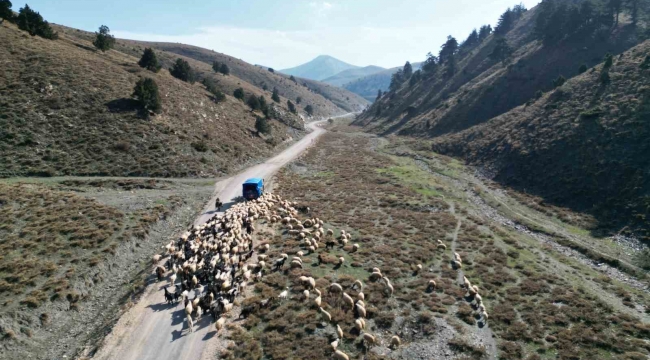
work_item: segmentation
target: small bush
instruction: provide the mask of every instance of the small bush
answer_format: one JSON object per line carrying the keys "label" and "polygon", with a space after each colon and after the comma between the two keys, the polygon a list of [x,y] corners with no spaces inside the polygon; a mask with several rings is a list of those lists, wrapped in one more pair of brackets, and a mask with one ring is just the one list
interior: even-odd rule
{"label": "small bush", "polygon": [[261,106],[258,98],[253,94],[251,94],[248,99],[247,101],[247,105],[253,110],[257,110],[261,109]]}
{"label": "small bush", "polygon": [[234,97],[240,100],[243,100],[245,96],[245,94],[243,88],[237,88],[233,93]]}
{"label": "small bush", "polygon": [[130,144],[126,142],[117,142],[113,147],[115,150],[123,152],[128,152],[130,149]]}
{"label": "small bush", "polygon": [[26,4],[25,7],[20,9],[18,17],[16,19],[17,24],[20,29],[26,31],[33,36],[39,36],[44,38],[53,40],[58,39],[58,35],[43,18],[39,13],[33,10]]}
{"label": "small bush", "polygon": [[559,87],[563,85],[566,81],[566,78],[564,76],[560,75],[557,79],[553,81],[554,88],[555,87]]}
{"label": "small bush", "polygon": [[214,72],[218,73],[220,69],[220,63],[216,61],[213,61],[212,68],[214,71]]}
{"label": "small bush", "polygon": [[613,64],[613,56],[609,53],[608,52],[605,56],[604,65],[604,69],[609,69]]}
{"label": "small bush", "polygon": [[586,64],[582,64],[579,69],[578,71],[580,75],[581,74],[582,74],[586,72],[587,70],[587,66]]}
{"label": "small bush", "polygon": [[295,105],[289,100],[287,100],[287,105],[290,112],[295,114],[297,111]]}
{"label": "small bush", "polygon": [[643,62],[643,63],[640,64],[640,68],[645,69],[646,69],[650,68],[650,55],[646,56]]}
{"label": "small bush", "polygon": [[312,105],[307,105],[305,108],[305,110],[309,116],[312,116],[313,114],[313,109]]}
{"label": "small bush", "polygon": [[208,147],[206,143],[202,141],[198,141],[200,142],[194,142],[191,144],[194,149],[199,152],[206,152],[208,151]]}
{"label": "small bush", "polygon": [[279,93],[276,87],[275,89],[274,87],[272,95],[272,100],[277,103],[281,102],[280,101]]}
{"label": "small bush", "polygon": [[540,99],[544,95],[543,91],[539,90],[535,93],[535,99]]}
{"label": "small bush", "polygon": [[273,73],[276,71],[272,68],[268,68],[268,71],[272,73]]}
{"label": "small bush", "polygon": [[161,67],[156,56],[154,52],[151,48],[145,48],[144,52],[138,64],[141,67],[156,73],[160,71]]}
{"label": "small bush", "polygon": [[216,84],[213,80],[208,78],[204,78],[202,83],[206,88],[206,90],[210,92],[214,97],[215,102],[219,103],[223,101],[227,98],[226,97],[221,90],[217,88]]}
{"label": "small bush", "polygon": [[270,124],[269,124],[267,119],[261,117],[257,117],[256,119],[255,126],[256,130],[261,133],[266,134],[270,133],[271,129]]}
{"label": "small bush", "polygon": [[187,61],[182,59],[178,58],[175,63],[171,69],[169,69],[171,75],[181,80],[186,82],[193,83],[197,80],[193,70]]}
{"label": "small bush", "polygon": [[96,37],[92,44],[98,49],[104,52],[113,48],[115,43],[115,38],[110,34],[110,30],[105,24],[99,27],[99,31],[95,33]]}
{"label": "small bush", "polygon": [[228,66],[224,63],[223,65],[222,63],[219,69],[219,72],[224,75],[228,75],[230,74],[230,70]]}
{"label": "small bush", "polygon": [[302,99],[299,95],[296,99],[296,104],[300,104],[302,101]]}
{"label": "small bush", "polygon": [[143,108],[154,112],[159,112],[162,108],[161,104],[161,100],[156,82],[150,78],[141,78],[136,84],[134,90],[133,97],[140,101]]}
{"label": "small bush", "polygon": [[605,85],[609,84],[611,81],[610,74],[609,76],[609,71],[603,71],[601,74],[599,79],[602,84]]}

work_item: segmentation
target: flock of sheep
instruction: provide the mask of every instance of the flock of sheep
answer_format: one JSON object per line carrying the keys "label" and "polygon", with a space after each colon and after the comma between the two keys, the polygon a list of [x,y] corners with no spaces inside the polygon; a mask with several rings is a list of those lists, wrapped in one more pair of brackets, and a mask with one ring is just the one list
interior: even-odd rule
{"label": "flock of sheep", "polygon": [[[323,241],[328,249],[338,244],[344,246],[352,240],[352,235],[341,230],[339,238],[335,236],[334,231],[323,227],[324,222],[317,218],[298,220],[297,203],[287,201],[276,195],[266,194],[258,199],[234,205],[222,215],[216,215],[204,225],[193,227],[178,239],[166,245],[166,266],[157,266],[157,274],[160,280],[171,270],[170,284],[174,289],[173,293],[165,287],[165,299],[169,304],[183,300],[189,332],[193,331],[194,319],[200,318],[204,312],[211,312],[218,332],[225,326],[225,319],[222,315],[231,311],[236,297],[242,295],[248,283],[262,278],[270,266],[277,271],[282,270],[289,258],[288,254],[282,254],[267,265],[270,244],[255,247],[253,242],[254,222],[264,218],[269,226],[279,225],[285,229],[287,234],[300,240],[301,248],[288,264],[290,269],[303,268],[302,256],[317,252]],[[366,351],[378,343],[378,339],[366,331],[366,307],[362,281],[357,279],[348,289],[359,293],[352,297],[339,283],[331,283],[327,288],[327,295],[331,305],[339,306],[346,311],[352,310],[355,318],[352,328],[359,334]],[[322,292],[316,288],[316,281],[313,277],[301,276],[299,280],[303,287],[301,301],[309,301],[314,294],[313,303],[318,310],[323,321],[331,323],[332,317],[323,301]],[[481,321],[486,323],[488,316],[477,288],[466,277],[461,285],[467,290],[466,297],[471,300]],[[267,307],[273,302],[287,300],[289,293],[288,288],[274,297],[245,307],[241,310],[240,317],[246,317],[260,307]],[[383,283],[384,295],[390,297],[394,294],[394,288],[389,278],[381,273],[380,268],[373,268],[368,281]],[[332,324],[336,329],[337,338],[331,342],[334,359],[347,360],[349,356],[337,348],[343,338],[343,330],[339,324]],[[390,338],[390,347],[394,349],[401,345],[401,339],[395,335]],[[453,267],[458,269],[463,265],[459,254],[454,253]],[[436,281],[430,280],[427,286],[428,293],[436,289]],[[354,244],[347,248],[352,253],[358,251],[360,245]],[[335,268],[343,266],[345,259],[340,256]],[[152,259],[156,265],[160,263],[162,255],[157,255]],[[446,251],[446,246],[438,239],[438,249]],[[258,251],[256,264],[248,263]],[[419,263],[415,268],[416,275],[423,269]],[[318,254],[318,265],[323,261],[322,254]]]}

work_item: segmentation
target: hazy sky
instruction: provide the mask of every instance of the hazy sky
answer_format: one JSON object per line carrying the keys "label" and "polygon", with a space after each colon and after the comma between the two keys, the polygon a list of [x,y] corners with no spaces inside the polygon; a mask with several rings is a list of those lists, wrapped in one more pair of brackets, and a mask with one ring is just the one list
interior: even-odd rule
{"label": "hazy sky", "polygon": [[[449,34],[463,40],[473,28],[486,24],[495,24],[499,16],[506,8],[518,4],[519,0],[331,0],[323,1],[301,0],[187,0],[183,1],[157,0],[31,0],[27,3],[48,21],[93,32],[102,24],[108,25],[116,37],[140,40],[178,42],[200,46],[233,56],[254,64],[261,64],[279,69],[296,66],[322,54],[330,55],[355,65],[376,65],[386,67],[402,65],[406,60],[422,61],[428,51],[436,52]],[[521,0],[530,9],[541,0]],[[14,0],[14,11],[23,6],[21,1]]]}

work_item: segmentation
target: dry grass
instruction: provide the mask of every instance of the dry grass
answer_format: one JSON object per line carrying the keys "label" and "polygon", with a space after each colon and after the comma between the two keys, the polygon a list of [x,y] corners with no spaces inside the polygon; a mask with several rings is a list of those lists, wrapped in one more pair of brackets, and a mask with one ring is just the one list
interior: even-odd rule
{"label": "dry grass", "polygon": [[[321,138],[319,146],[296,161],[278,175],[278,193],[310,207],[313,215],[327,221],[326,226],[351,232],[361,247],[358,253],[349,254],[338,247],[321,253],[330,257],[346,256],[346,265],[338,269],[328,262],[318,266],[314,255],[304,256],[304,269],[272,274],[256,286],[257,300],[275,296],[289,285],[291,299],[275,307],[261,310],[243,323],[251,338],[261,346],[261,357],[272,359],[287,358],[322,358],[330,355],[324,349],[334,336],[333,326],[323,326],[317,312],[310,303],[301,303],[301,290],[297,278],[302,275],[316,277],[318,289],[324,289],[333,280],[347,287],[357,278],[363,281],[371,333],[378,334],[380,330],[395,331],[395,316],[404,316],[406,321],[418,324],[418,335],[402,334],[403,344],[435,338],[437,333],[433,316],[441,317],[456,329],[458,336],[447,345],[464,358],[481,358],[486,350],[470,343],[466,337],[477,325],[471,309],[462,297],[464,292],[454,281],[456,273],[449,265],[450,253],[435,251],[435,240],[440,239],[450,246],[450,238],[458,219],[462,220],[457,243],[467,277],[479,287],[490,316],[489,325],[496,337],[499,359],[556,358],[560,359],[630,357],[650,354],[648,345],[644,340],[650,327],[637,318],[617,311],[598,294],[599,290],[580,286],[580,276],[554,271],[531,243],[475,212],[462,196],[462,185],[453,179],[431,175],[414,167],[409,159],[388,156],[377,150],[378,141],[360,134],[345,134],[355,130],[340,126]],[[342,312],[330,297],[323,296],[323,306],[343,328],[345,341],[342,349],[353,356],[363,352],[357,335],[352,329],[352,312]],[[283,234],[267,234],[272,245],[271,259],[283,252],[294,255],[300,244]],[[391,280],[395,288],[394,297],[386,298],[382,285],[367,280],[371,267],[379,267]],[[623,299],[642,300],[608,284],[606,290]],[[448,173],[463,171],[448,158],[440,157]],[[425,292],[428,279],[435,279],[438,285],[434,294]],[[411,266],[421,262],[426,270],[415,276]],[[454,202],[456,215],[450,213],[449,202]],[[570,258],[561,260],[571,264]]]}
{"label": "dry grass", "polygon": [[[263,139],[255,134],[255,116],[244,103],[230,96],[223,102],[216,105],[202,85],[185,83],[174,78],[166,70],[155,74],[140,68],[137,64],[138,58],[115,50],[104,53],[95,52],[90,43],[62,34],[60,41],[50,41],[27,35],[5,21],[0,32],[0,56],[3,60],[3,70],[0,74],[0,143],[0,177],[25,176],[82,175],[152,176],[171,177],[220,175],[253,159],[268,156],[282,141],[300,135],[279,121],[272,121],[273,139]],[[131,98],[135,81],[144,76],[155,78],[164,104],[162,112],[147,121],[139,117],[137,106]],[[239,80],[249,93],[261,94],[263,90]],[[198,141],[206,145],[207,151],[199,152],[191,146]]]}

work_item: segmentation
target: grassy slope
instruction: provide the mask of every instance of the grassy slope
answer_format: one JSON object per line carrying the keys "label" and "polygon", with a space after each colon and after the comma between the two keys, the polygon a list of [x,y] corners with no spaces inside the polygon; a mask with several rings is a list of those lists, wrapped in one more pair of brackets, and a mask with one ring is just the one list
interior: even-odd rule
{"label": "grassy slope", "polygon": [[[269,100],[273,87],[277,88],[283,100],[281,103],[286,106],[286,98],[294,102],[298,96],[303,99],[300,109],[309,104],[313,107],[315,116],[323,117],[346,112],[360,111],[367,103],[364,99],[343,89],[334,88],[329,91],[316,92],[312,89],[321,89],[327,85],[316,81],[299,79],[298,83],[289,80],[289,76],[278,73],[271,73],[267,69],[252,65],[230,56],[194,46],[172,43],[154,43],[125,40],[118,41],[124,45],[123,51],[127,52],[134,56],[139,56],[145,47],[153,47],[159,50],[163,50],[169,54],[178,55],[201,62],[202,66],[197,66],[205,75],[212,74],[211,66],[213,62],[226,63],[229,67],[232,75],[261,89],[265,84],[268,89],[266,93]],[[304,80],[314,85],[307,87],[302,85]],[[228,88],[227,93],[231,94]]]}
{"label": "grassy slope", "polygon": [[[606,42],[595,37],[566,42],[550,47],[543,47],[539,41],[532,40],[536,8],[525,13],[515,26],[505,37],[509,44],[515,50],[511,65],[494,62],[488,58],[495,45],[497,38],[494,34],[467,53],[459,55],[458,70],[452,78],[444,79],[440,71],[430,79],[425,79],[412,87],[407,83],[395,93],[383,98],[363,115],[357,123],[376,133],[397,133],[420,136],[433,136],[462,130],[486,121],[524,103],[534,97],[537,91],[547,91],[553,89],[552,81],[561,75],[569,78],[577,75],[581,64],[593,66],[601,61],[606,53],[618,54],[637,44],[637,38],[629,23],[622,22]],[[377,107],[381,107],[381,115],[377,116]]]}
{"label": "grassy slope", "polygon": [[603,85],[599,79],[603,64],[575,78],[528,106],[521,106],[486,123],[456,134],[435,139],[433,148],[438,151],[463,157],[473,163],[487,166],[498,181],[533,194],[542,195],[546,201],[595,215],[602,227],[622,227],[628,224],[639,230],[646,240],[650,240],[650,181],[647,174],[650,168],[650,156],[648,110],[650,106],[650,88],[649,71],[639,67],[650,50],[650,42],[647,41],[616,58],[610,72],[611,84]]}
{"label": "grassy slope", "polygon": [[370,65],[362,68],[345,70],[333,76],[327,78],[321,81],[335,86],[343,87],[347,84],[358,79],[377,73],[387,70],[377,66]]}
{"label": "grassy slope", "polygon": [[[650,305],[647,294],[607,277],[540,243],[536,239],[489,218],[467,193],[473,187],[468,170],[453,159],[409,148],[411,144],[393,138],[385,140],[354,133],[355,129],[342,126],[320,138],[318,146],[279,174],[278,193],[311,208],[315,216],[337,231],[344,229],[353,235],[352,243],[361,244],[358,252],[350,255],[348,246],[317,250],[325,259],[324,265],[316,265],[316,253],[303,256],[303,269],[270,274],[254,287],[258,296],[245,300],[249,304],[275,295],[290,285],[290,300],[258,311],[239,325],[248,331],[233,331],[231,337],[237,345],[230,348],[226,358],[258,359],[262,358],[283,359],[327,358],[331,353],[327,345],[335,336],[334,325],[324,325],[312,301],[304,302],[298,276],[315,276],[317,286],[323,293],[323,306],[343,330],[345,339],[338,347],[355,359],[364,352],[358,334],[352,331],[353,313],[340,310],[336,300],[324,291],[330,282],[339,282],[352,297],[358,292],[347,289],[355,279],[363,280],[368,318],[366,331],[377,337],[381,344],[364,356],[368,359],[391,358],[441,358],[452,354],[464,359],[482,359],[489,348],[498,351],[498,359],[622,359],[648,355],[649,349],[642,339],[650,334],[646,316],[634,304]],[[456,248],[463,260],[465,274],[479,288],[490,316],[489,329],[478,327],[449,264],[452,254],[450,250],[459,223]],[[278,232],[271,240],[270,258],[277,258],[280,253],[295,254],[300,248],[300,242]],[[368,280],[371,267],[377,267],[390,278],[396,292],[392,298],[385,297],[382,284]],[[386,348],[393,334],[399,334],[403,345],[392,352]],[[439,287],[432,294],[425,291],[427,279],[435,279]],[[415,276],[411,267],[419,262],[425,266],[423,272]],[[427,156],[417,163],[404,155],[415,153]],[[436,239],[442,239],[448,250],[443,252],[436,250]],[[345,258],[345,264],[337,269],[334,265],[339,255]],[[491,334],[495,334],[496,348],[490,348]]]}

